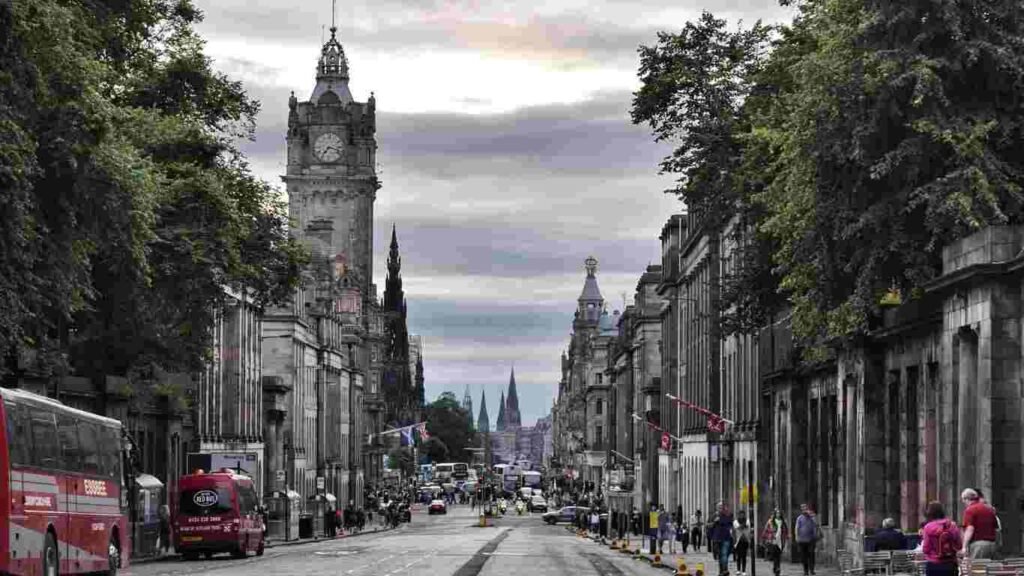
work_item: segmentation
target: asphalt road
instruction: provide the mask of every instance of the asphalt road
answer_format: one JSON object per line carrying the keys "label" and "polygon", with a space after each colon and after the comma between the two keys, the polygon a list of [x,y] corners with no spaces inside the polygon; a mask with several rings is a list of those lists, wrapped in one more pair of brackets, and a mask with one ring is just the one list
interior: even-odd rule
{"label": "asphalt road", "polygon": [[237,561],[225,555],[210,559],[189,562],[178,560],[137,565],[121,573],[136,576],[168,576],[214,574],[218,576],[283,575],[379,576],[495,576],[500,575],[551,576],[564,574],[610,576],[650,576],[667,573],[587,540],[577,538],[560,525],[556,527],[545,525],[537,515],[519,517],[512,515],[497,519],[491,527],[477,527],[477,518],[468,506],[460,506],[445,515],[428,516],[425,511],[414,513],[412,522],[397,530],[352,538],[270,548],[261,559],[254,556]]}

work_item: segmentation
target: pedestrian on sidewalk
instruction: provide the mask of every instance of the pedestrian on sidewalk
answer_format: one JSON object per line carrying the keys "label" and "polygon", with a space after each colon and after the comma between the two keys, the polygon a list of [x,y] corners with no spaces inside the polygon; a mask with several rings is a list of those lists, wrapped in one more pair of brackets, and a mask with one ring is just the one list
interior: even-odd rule
{"label": "pedestrian on sidewalk", "polygon": [[697,509],[695,513],[691,516],[690,520],[691,542],[694,547],[695,551],[699,551],[702,545],[702,534],[704,529],[701,510]]}
{"label": "pedestrian on sidewalk", "polygon": [[809,505],[805,503],[801,505],[801,513],[797,518],[795,524],[797,545],[801,558],[804,576],[815,576],[815,554],[816,544],[820,536],[817,522]]}
{"label": "pedestrian on sidewalk", "polygon": [[958,572],[958,553],[963,545],[963,540],[956,524],[948,519],[941,504],[933,501],[926,508],[926,523],[922,531],[922,550],[926,560],[925,569],[925,576],[955,576]]}
{"label": "pedestrian on sidewalk", "polygon": [[660,505],[658,511],[658,550],[660,554],[664,554],[664,543],[667,541],[671,542],[672,540],[673,532],[671,528],[671,518],[668,512],[665,510],[664,505]]}
{"label": "pedestrian on sidewalk", "polygon": [[752,540],[751,533],[751,527],[746,516],[746,512],[741,510],[737,514],[734,523],[734,533],[736,541],[734,549],[738,576],[745,576],[747,568],[747,554],[750,549]]}
{"label": "pedestrian on sidewalk", "polygon": [[634,506],[632,511],[631,520],[631,529],[634,536],[641,536],[642,532],[641,527],[641,519],[640,515],[636,506]]}
{"label": "pedestrian on sidewalk", "polygon": [[658,511],[655,504],[651,503],[648,515],[647,528],[647,536],[651,553],[657,552],[658,527],[659,529],[658,517],[659,519]]}
{"label": "pedestrian on sidewalk", "polygon": [[783,550],[789,537],[788,532],[788,528],[780,510],[776,508],[766,524],[762,533],[761,538],[765,545],[768,558],[771,562],[774,576],[780,576],[780,564]]}
{"label": "pedestrian on sidewalk", "polygon": [[682,554],[686,554],[688,549],[689,539],[689,528],[684,514],[680,513],[676,526],[676,540],[679,544],[680,548]]}
{"label": "pedestrian on sidewalk", "polygon": [[717,506],[717,511],[712,525],[712,529],[709,535],[717,549],[717,558],[719,566],[719,576],[728,576],[729,572],[729,561],[735,540],[734,527],[734,519],[728,507],[724,502],[720,501]]}
{"label": "pedestrian on sidewalk", "polygon": [[977,491],[971,488],[963,489],[961,498],[966,506],[963,516],[962,555],[971,559],[991,559],[996,557],[997,551],[996,544],[998,529],[998,522],[995,509],[982,501]]}

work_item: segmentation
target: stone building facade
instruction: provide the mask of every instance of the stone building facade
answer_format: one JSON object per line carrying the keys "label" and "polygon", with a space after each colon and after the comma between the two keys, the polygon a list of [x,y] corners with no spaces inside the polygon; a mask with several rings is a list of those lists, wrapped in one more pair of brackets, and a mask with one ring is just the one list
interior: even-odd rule
{"label": "stone building facade", "polygon": [[245,292],[226,288],[228,296],[227,303],[217,311],[213,334],[214,357],[206,370],[197,376],[191,400],[193,416],[193,441],[189,447],[188,459],[195,463],[203,461],[205,465],[190,465],[189,468],[210,468],[213,460],[196,456],[218,455],[217,463],[230,463],[233,459],[235,468],[242,467],[252,477],[260,494],[263,488],[265,459],[263,395],[262,382],[262,312],[246,297]]}
{"label": "stone building facade", "polygon": [[308,100],[300,102],[293,94],[289,101],[286,173],[283,177],[289,197],[289,211],[297,234],[312,250],[311,278],[305,287],[297,291],[290,305],[268,311],[264,321],[264,360],[266,404],[270,407],[267,435],[280,439],[268,477],[275,489],[290,488],[300,493],[304,501],[321,492],[333,493],[339,500],[361,502],[368,473],[371,483],[380,471],[374,464],[383,448],[378,439],[382,405],[380,393],[384,327],[373,281],[373,206],[379,186],[375,166],[375,101],[372,94],[366,103],[355,102],[350,91],[347,59],[332,27],[330,40],[323,46],[317,68],[316,84]]}
{"label": "stone building facade", "polygon": [[854,346],[836,352],[830,359],[810,368],[798,365],[787,315],[782,315],[761,331],[762,427],[767,444],[761,455],[767,465],[759,466],[768,498],[762,508],[778,506],[792,515],[804,501],[817,509],[825,533],[818,552],[832,558],[839,549],[858,551],[886,517],[893,517],[906,531],[918,529],[926,502],[938,499],[954,518],[964,511],[958,495],[964,487],[979,487],[1001,514],[1005,554],[1019,554],[1024,547],[1020,511],[1024,509],[1024,460],[1021,374],[1024,363],[1021,326],[1024,319],[1024,229],[1017,227],[990,227],[943,248],[941,275],[900,305],[885,310],[868,335]]}

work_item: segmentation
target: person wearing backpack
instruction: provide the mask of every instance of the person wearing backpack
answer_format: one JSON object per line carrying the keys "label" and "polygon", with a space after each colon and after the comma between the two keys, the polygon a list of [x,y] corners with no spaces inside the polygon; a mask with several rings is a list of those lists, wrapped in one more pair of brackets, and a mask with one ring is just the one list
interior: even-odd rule
{"label": "person wearing backpack", "polygon": [[933,501],[926,508],[926,523],[922,531],[922,550],[926,561],[925,576],[955,576],[958,572],[958,555],[962,546],[962,537],[959,529],[955,523],[947,518],[943,507],[939,502]]}

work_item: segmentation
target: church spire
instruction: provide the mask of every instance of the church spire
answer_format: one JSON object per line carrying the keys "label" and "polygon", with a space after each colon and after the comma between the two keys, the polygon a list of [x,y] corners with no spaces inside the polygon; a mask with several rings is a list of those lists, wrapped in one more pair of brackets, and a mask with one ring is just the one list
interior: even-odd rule
{"label": "church spire", "polygon": [[496,429],[500,432],[505,431],[506,427],[506,400],[505,396],[504,391],[502,391],[499,403],[499,410]]}
{"label": "church spire", "polygon": [[521,427],[521,418],[519,409],[514,370],[514,365],[511,371],[508,395],[506,402],[507,403],[506,424],[507,428],[517,428]]}
{"label": "church spire", "polygon": [[466,410],[470,417],[471,422],[470,423],[471,427],[473,424],[472,420],[473,412],[473,404],[468,383],[466,386],[462,403],[462,408]]}
{"label": "church spire", "polygon": [[384,303],[384,309],[396,312],[404,308],[405,300],[401,275],[401,260],[397,238],[397,234],[395,226],[393,225],[391,241],[387,263],[387,273],[385,286]]}
{"label": "church spire", "polygon": [[489,432],[489,428],[490,428],[486,402],[486,391],[482,390],[481,406],[477,424],[477,430],[483,432]]}

